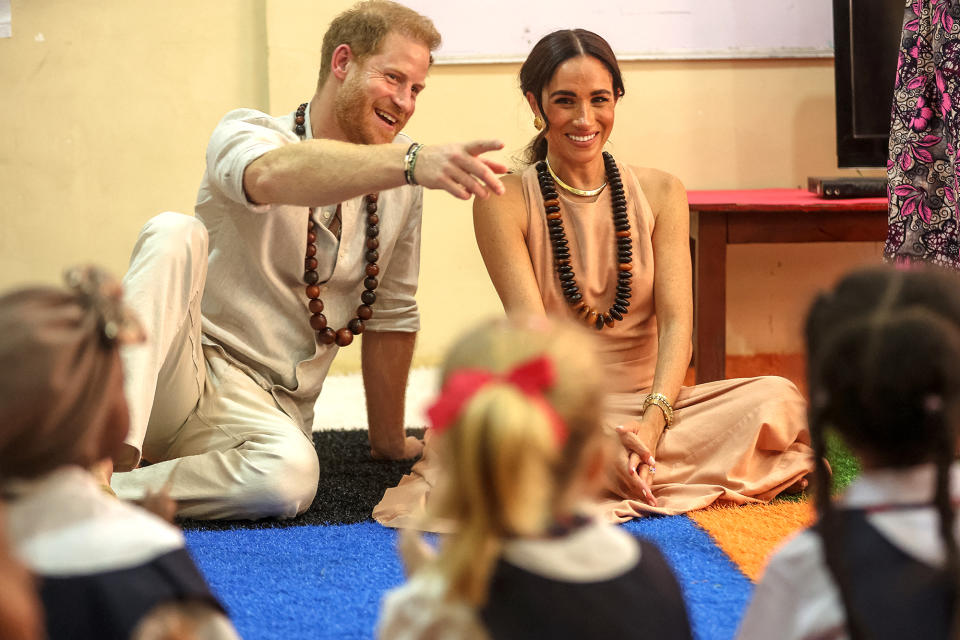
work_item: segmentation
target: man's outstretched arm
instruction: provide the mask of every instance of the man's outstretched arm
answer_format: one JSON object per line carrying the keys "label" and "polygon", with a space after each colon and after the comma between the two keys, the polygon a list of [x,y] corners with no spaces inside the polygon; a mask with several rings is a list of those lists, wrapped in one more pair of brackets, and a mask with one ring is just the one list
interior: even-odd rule
{"label": "man's outstretched arm", "polygon": [[[243,186],[248,199],[255,204],[281,204],[305,206],[326,206],[368,193],[406,185],[404,170],[407,147],[395,144],[364,145],[323,139],[282,146],[266,153],[252,162],[244,171]],[[503,194],[503,187],[496,174],[506,173],[506,166],[481,155],[504,147],[499,141],[477,141],[472,143],[423,146],[417,155],[413,175],[418,184],[431,189],[442,189],[461,199]]]}

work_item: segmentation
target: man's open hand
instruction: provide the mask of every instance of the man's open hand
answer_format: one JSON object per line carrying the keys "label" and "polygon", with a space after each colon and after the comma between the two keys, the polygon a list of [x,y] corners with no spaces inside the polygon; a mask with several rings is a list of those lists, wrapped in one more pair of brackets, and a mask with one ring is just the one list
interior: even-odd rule
{"label": "man's open hand", "polygon": [[371,457],[376,460],[403,460],[415,458],[421,455],[424,446],[422,440],[412,436],[406,436],[401,446],[390,447],[382,446],[378,447],[371,445]]}
{"label": "man's open hand", "polygon": [[425,146],[420,150],[415,163],[414,178],[418,184],[431,189],[442,189],[458,198],[466,200],[473,196],[481,199],[486,198],[492,193],[500,196],[505,190],[497,175],[507,173],[507,167],[501,163],[482,157],[481,154],[503,148],[503,143],[495,140],[485,140],[461,144],[431,145]]}

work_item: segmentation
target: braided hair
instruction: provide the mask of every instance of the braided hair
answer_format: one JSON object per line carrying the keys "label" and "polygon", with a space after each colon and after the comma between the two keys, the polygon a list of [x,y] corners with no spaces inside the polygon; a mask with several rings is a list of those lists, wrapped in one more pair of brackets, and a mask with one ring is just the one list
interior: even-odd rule
{"label": "braided hair", "polygon": [[[918,270],[906,272],[883,268],[856,271],[842,279],[831,292],[819,296],[812,305],[806,325],[810,398],[810,430],[817,461],[816,498],[826,565],[837,586],[846,615],[849,634],[854,640],[866,637],[862,614],[852,604],[849,575],[841,545],[843,524],[830,498],[830,475],[824,461],[827,429],[835,432],[858,454],[875,467],[899,468],[933,462],[936,466],[934,501],[939,517],[939,530],[946,552],[946,570],[955,593],[960,598],[960,556],[953,531],[955,516],[949,492],[949,471],[956,456],[960,399],[960,281],[955,275],[939,271]],[[955,619],[951,637],[959,638]],[[959,599],[951,610],[958,611]]]}

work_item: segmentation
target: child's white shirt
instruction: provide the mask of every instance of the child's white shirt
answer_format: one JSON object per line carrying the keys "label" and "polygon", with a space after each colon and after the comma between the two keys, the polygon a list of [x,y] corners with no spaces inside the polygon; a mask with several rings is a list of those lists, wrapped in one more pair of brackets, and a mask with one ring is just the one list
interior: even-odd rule
{"label": "child's white shirt", "polygon": [[[770,638],[785,640],[847,638],[844,613],[839,594],[826,566],[820,536],[807,528],[787,540],[771,559],[755,591],[738,633],[738,640],[766,640]],[[928,503],[933,499],[936,468],[932,463],[903,469],[886,469],[865,471],[848,487],[839,501],[840,507],[860,509],[889,505],[904,505]],[[945,560],[945,549],[939,531],[939,516],[933,506],[916,509],[890,509],[867,514],[867,519],[888,541],[919,561],[932,566],[942,565]],[[951,470],[951,494],[955,501],[960,495],[960,465],[955,465]],[[960,517],[955,522],[955,536],[960,540]]]}

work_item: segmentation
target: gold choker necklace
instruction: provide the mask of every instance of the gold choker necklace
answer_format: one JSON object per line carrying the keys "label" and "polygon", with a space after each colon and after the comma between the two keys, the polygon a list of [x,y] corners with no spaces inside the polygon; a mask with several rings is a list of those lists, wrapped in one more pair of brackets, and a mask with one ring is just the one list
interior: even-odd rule
{"label": "gold choker necklace", "polygon": [[598,195],[605,189],[608,184],[606,180],[600,187],[594,189],[586,190],[579,189],[571,186],[562,181],[552,169],[548,159],[545,159],[546,167],[550,175],[554,180],[558,186],[575,195],[585,197],[590,197]]}

